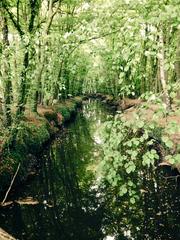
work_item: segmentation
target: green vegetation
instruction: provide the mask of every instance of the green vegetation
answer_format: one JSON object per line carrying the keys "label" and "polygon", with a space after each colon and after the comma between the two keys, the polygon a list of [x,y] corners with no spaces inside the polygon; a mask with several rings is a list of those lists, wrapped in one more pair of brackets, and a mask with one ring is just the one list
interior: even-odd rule
{"label": "green vegetation", "polygon": [[134,203],[137,196],[136,187],[137,189],[136,183],[138,185],[138,189],[140,190],[139,185],[143,185],[143,181],[142,173],[143,169],[147,168],[154,168],[157,164],[161,154],[159,147],[162,131],[163,130],[158,127],[157,123],[152,123],[150,124],[143,121],[136,115],[136,122],[128,121],[121,116],[116,116],[114,120],[106,123],[103,133],[104,143],[103,147],[104,155],[105,156],[101,164],[103,175],[108,183],[113,189],[114,193],[118,196],[122,196],[126,194],[130,195],[130,202]]}
{"label": "green vegetation", "polygon": [[[129,195],[130,203],[134,204],[140,194],[140,189],[143,189],[145,175],[148,175],[150,171],[156,172],[157,167],[162,165],[171,166],[180,170],[179,163],[180,165],[180,146],[178,138],[180,131],[179,117],[180,113],[179,111],[168,113],[172,115],[167,117],[167,110],[159,98],[156,102],[156,110],[152,112],[152,117],[149,113],[149,108],[152,104],[146,102],[139,107],[130,114],[126,113],[120,113],[104,124],[102,131],[104,157],[101,163],[100,169],[102,174],[102,179],[106,186],[108,186],[117,198]],[[176,116],[175,119],[171,116]],[[162,118],[165,122],[163,123]]]}
{"label": "green vegetation", "polygon": [[50,137],[50,133],[48,123],[42,118],[39,122],[37,128],[37,124],[33,123],[27,122],[22,121],[17,130],[16,137],[13,141],[13,146],[12,143],[4,149],[2,155],[3,161],[0,167],[0,178],[1,184],[0,191],[4,190],[11,181],[13,175],[16,170],[19,163],[21,164],[20,172],[18,176],[18,181],[21,181],[25,179],[29,173],[28,169],[31,170],[31,166],[37,162],[34,159],[35,155],[36,155],[42,150],[43,144],[47,142]]}
{"label": "green vegetation", "polygon": [[[37,161],[36,156],[42,151],[44,146],[57,131],[60,126],[68,121],[74,116],[77,111],[78,107],[82,101],[81,98],[75,98],[71,100],[67,100],[62,103],[58,103],[56,106],[49,108],[42,108],[38,111],[40,115],[30,113],[29,116],[27,112],[21,122],[17,125],[10,131],[8,131],[1,136],[1,138],[5,138],[2,151],[1,149],[2,161],[0,167],[0,180],[1,184],[0,189],[0,193],[9,183],[13,175],[16,170],[19,163],[21,164],[20,171],[18,175],[18,181],[22,182],[23,179],[26,179],[30,172],[37,165]],[[11,134],[14,133],[14,135]]]}
{"label": "green vegetation", "polygon": [[50,105],[60,99],[87,93],[94,93],[99,92],[121,97],[137,97],[147,92],[159,93],[163,92],[163,96],[167,109],[171,108],[170,90],[179,87],[179,47],[179,7],[178,0],[162,1],[156,2],[152,0],[144,1],[123,0],[119,1],[99,0],[88,1],[84,0],[42,0],[16,1],[2,0],[0,5],[1,21],[1,36],[3,41],[0,46],[1,76],[1,89],[3,120],[5,126],[9,127],[23,115],[28,105],[33,112],[37,112],[37,104]]}
{"label": "green vegetation", "polygon": [[[100,93],[107,96],[106,100],[113,105],[122,106],[123,101],[128,98],[146,100],[147,106],[143,108],[144,113],[148,104],[158,105],[157,115],[161,120],[176,113],[175,118],[179,117],[178,107],[180,106],[179,94],[180,88],[180,5],[178,0],[62,0],[0,0],[0,32],[2,40],[0,44],[0,82],[1,104],[1,125],[4,133],[1,133],[2,145],[13,145],[16,149],[12,154],[16,154],[15,158],[27,153],[26,147],[36,153],[49,138],[52,127],[56,127],[69,120],[81,102],[77,96]],[[179,164],[179,143],[174,142],[173,134],[178,134],[179,130],[178,121],[170,122],[168,126],[158,124],[139,116],[133,118],[131,123],[119,116],[107,124],[104,131],[104,160],[102,161],[104,178],[119,195],[130,194],[132,205],[136,199],[135,187],[132,179],[140,177],[139,173],[142,168],[154,167],[157,162],[164,159],[161,155],[161,151],[157,148],[157,143],[163,146],[165,159],[172,164]],[[11,158],[7,157],[7,168],[12,168]],[[28,120],[27,112],[34,116],[35,122]],[[122,185],[121,180],[126,178],[126,183]]]}

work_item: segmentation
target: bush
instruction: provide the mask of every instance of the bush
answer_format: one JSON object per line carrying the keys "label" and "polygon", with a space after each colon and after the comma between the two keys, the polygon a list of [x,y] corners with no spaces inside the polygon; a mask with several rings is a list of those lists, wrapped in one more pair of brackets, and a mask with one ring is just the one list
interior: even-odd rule
{"label": "bush", "polygon": [[117,195],[121,197],[127,194],[129,195],[132,203],[134,203],[138,196],[137,192],[138,190],[137,184],[142,185],[142,179],[139,174],[142,170],[148,171],[149,168],[155,168],[156,164],[159,160],[159,139],[161,139],[161,130],[156,123],[148,123],[142,120],[137,118],[136,121],[131,122],[124,119],[120,116],[116,116],[114,120],[106,123],[104,128],[103,135],[104,142],[103,146],[104,158],[101,164],[102,173],[104,182],[117,193]]}

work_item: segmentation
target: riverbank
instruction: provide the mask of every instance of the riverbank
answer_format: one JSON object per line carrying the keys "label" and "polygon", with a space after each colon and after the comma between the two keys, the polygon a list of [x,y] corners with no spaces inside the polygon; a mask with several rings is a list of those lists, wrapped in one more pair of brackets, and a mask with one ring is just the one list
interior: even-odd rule
{"label": "riverbank", "polygon": [[[156,120],[160,126],[157,128],[168,128],[175,122],[178,127],[180,124],[180,118],[179,118],[177,106],[173,105],[173,111],[169,116],[165,116],[161,108],[163,106],[156,104],[149,104],[147,107],[147,102],[143,101],[140,99],[116,99],[109,95],[94,94],[85,96],[83,98],[77,97],[58,103],[50,107],[38,106],[38,114],[33,113],[27,109],[23,121],[18,126],[16,137],[12,142],[8,142],[10,137],[11,136],[4,136],[4,142],[1,141],[1,149],[0,172],[0,192],[6,191],[13,177],[20,164],[16,180],[16,184],[18,184],[25,180],[30,176],[36,174],[35,168],[37,165],[37,155],[42,151],[44,146],[61,128],[65,124],[69,121],[76,115],[78,107],[82,106],[82,101],[89,98],[98,99],[104,104],[107,105],[114,110],[123,112],[123,117],[128,121],[136,121],[136,115],[141,116],[141,120],[150,122],[154,121],[153,117],[156,112],[158,117]],[[170,153],[178,153],[180,136],[180,134],[177,130],[176,132],[168,135],[173,144],[173,147]],[[172,165],[164,158],[162,160],[167,165]],[[162,153],[163,157],[168,154]],[[2,147],[3,143],[7,147]],[[179,166],[176,166],[179,171]]]}
{"label": "riverbank", "polygon": [[119,97],[114,97],[111,95],[109,95],[98,93],[94,94],[89,94],[85,96],[85,99],[91,98],[93,99],[97,99],[101,100],[102,103],[106,104],[113,110],[117,111],[119,110],[124,111],[128,109],[133,107],[138,106],[143,102],[141,99],[132,99],[126,98],[122,99]]}
{"label": "riverbank", "polygon": [[[27,109],[24,117],[20,123],[14,129],[9,132],[5,134],[1,133],[1,139],[0,166],[0,191],[1,193],[5,192],[10,184],[15,173],[19,165],[19,169],[15,180],[15,184],[17,185],[26,180],[30,175],[34,174],[34,170],[37,164],[38,160],[36,156],[42,151],[45,144],[61,129],[63,125],[72,120],[76,114],[78,109],[82,104],[82,100],[79,96],[65,101],[59,102],[51,107],[39,106],[36,114],[31,112]],[[15,138],[12,137],[12,132],[16,132]],[[3,200],[1,196],[1,201]]]}
{"label": "riverbank", "polygon": [[177,169],[180,173],[180,166],[179,162],[180,152],[180,100],[176,97],[172,99],[172,106],[171,104],[172,109],[167,113],[165,104],[163,102],[160,98],[154,96],[150,97],[146,101],[142,99],[132,99],[126,98],[122,99],[118,97],[116,98],[110,95],[106,95],[98,93],[96,94],[89,94],[87,97],[94,99],[99,99],[103,103],[107,105],[112,109],[119,113],[121,113],[121,117],[127,122],[129,122],[132,127],[136,121],[141,122],[142,125],[146,123],[152,126],[153,129],[157,129],[162,134],[160,139],[158,139],[160,152],[161,152],[161,161],[160,166],[168,166]]}
{"label": "riverbank", "polygon": [[[179,188],[175,178],[166,179],[159,168],[157,170],[153,167],[147,169],[138,164],[142,151],[137,158],[131,160],[137,165],[135,172],[127,173],[125,169],[125,163],[121,165],[120,153],[113,149],[111,156],[107,153],[111,147],[121,136],[117,134],[112,136],[111,144],[104,145],[104,125],[111,120],[111,111],[99,101],[89,101],[84,102],[82,111],[79,111],[77,117],[69,124],[65,131],[59,133],[55,139],[47,146],[39,156],[40,161],[43,163],[36,176],[25,184],[18,187],[6,206],[0,209],[0,227],[17,239],[25,238],[30,240],[39,239],[80,239],[108,239],[118,233],[114,226],[118,226],[120,230],[119,239],[121,239],[121,229],[130,229],[133,235],[136,239],[143,239],[147,236],[151,239],[171,239],[170,234],[176,239],[179,227],[178,216],[179,218],[180,195]],[[109,182],[102,181],[102,177],[107,177],[106,172],[100,169],[104,156],[108,157],[106,166],[107,172],[118,171],[116,176],[122,177],[117,186],[108,184]],[[119,191],[125,187],[128,182],[127,192],[123,196],[119,195]],[[133,138],[130,133],[128,140],[122,135],[123,143]],[[136,148],[132,144],[125,153]],[[111,168],[107,167],[112,163],[117,168]],[[136,196],[136,201],[132,203],[132,197]],[[118,131],[117,126],[113,125],[113,129]],[[106,155],[104,155],[104,149],[107,149]],[[148,219],[145,226],[144,219]],[[161,223],[161,229],[157,223]],[[114,164],[115,159],[119,160]],[[143,150],[145,146],[141,144]]]}

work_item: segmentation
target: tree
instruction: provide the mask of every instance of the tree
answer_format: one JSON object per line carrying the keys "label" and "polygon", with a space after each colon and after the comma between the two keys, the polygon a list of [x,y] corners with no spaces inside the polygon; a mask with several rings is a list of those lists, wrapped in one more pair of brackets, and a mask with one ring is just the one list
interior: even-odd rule
{"label": "tree", "polygon": [[8,36],[9,32],[7,18],[5,12],[4,12],[2,7],[0,7],[1,12],[2,28],[3,41],[2,46],[2,51],[1,56],[3,69],[2,67],[1,72],[0,74],[2,79],[3,89],[3,97],[2,102],[4,119],[3,120],[5,128],[10,126],[12,122],[11,115],[11,110],[12,90],[12,85],[10,75],[9,53],[9,41]]}

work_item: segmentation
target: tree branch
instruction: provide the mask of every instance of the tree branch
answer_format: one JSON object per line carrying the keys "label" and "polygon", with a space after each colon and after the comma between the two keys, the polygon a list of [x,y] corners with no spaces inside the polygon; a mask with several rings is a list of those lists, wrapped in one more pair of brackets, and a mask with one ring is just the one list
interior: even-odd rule
{"label": "tree branch", "polygon": [[23,30],[22,30],[20,25],[19,23],[15,18],[14,14],[9,10],[8,5],[6,1],[7,0],[2,0],[2,6],[5,10],[9,16],[9,17],[17,31],[18,31],[21,37],[25,34],[24,33]]}

